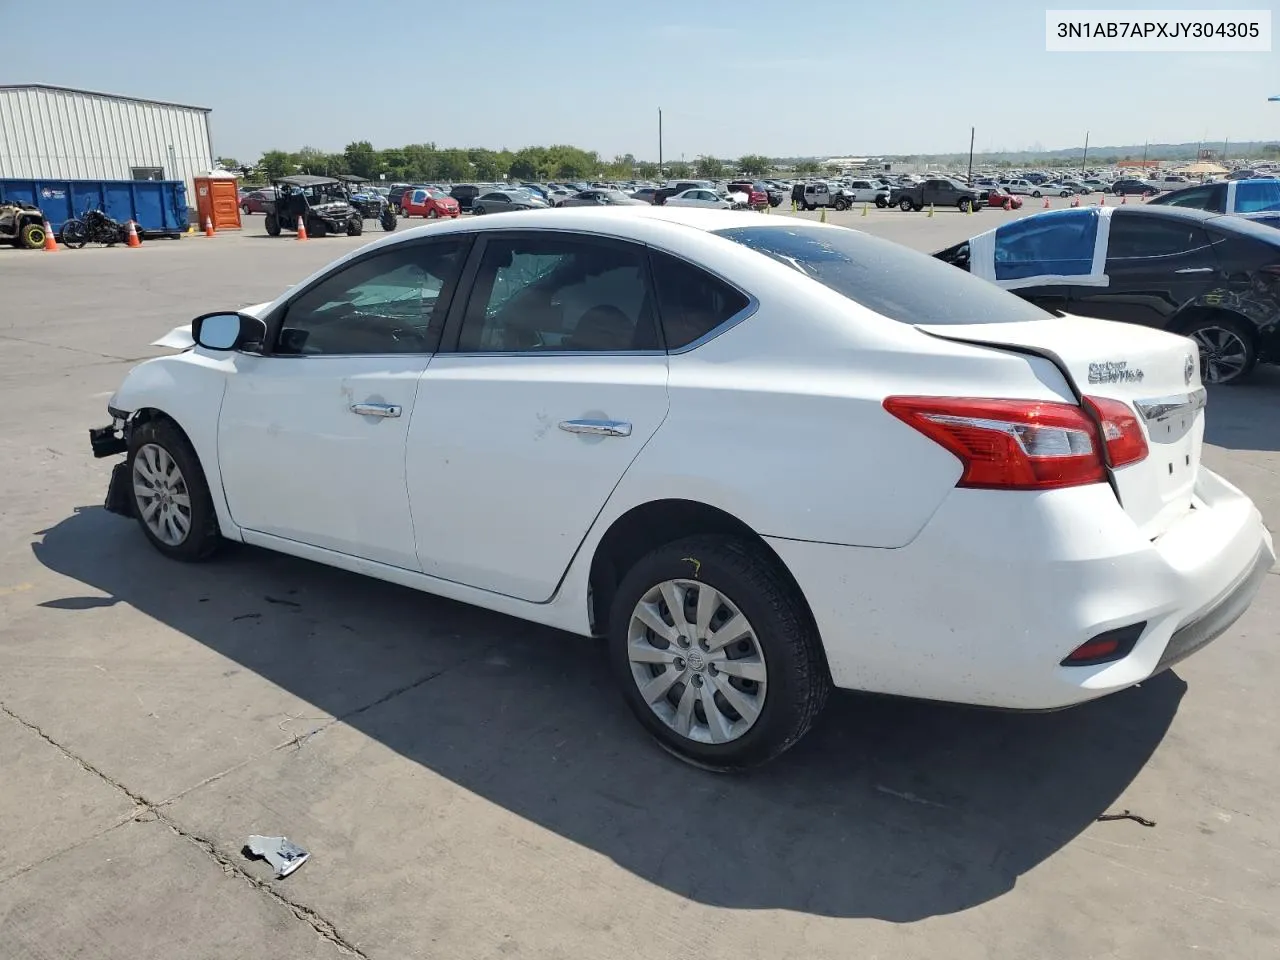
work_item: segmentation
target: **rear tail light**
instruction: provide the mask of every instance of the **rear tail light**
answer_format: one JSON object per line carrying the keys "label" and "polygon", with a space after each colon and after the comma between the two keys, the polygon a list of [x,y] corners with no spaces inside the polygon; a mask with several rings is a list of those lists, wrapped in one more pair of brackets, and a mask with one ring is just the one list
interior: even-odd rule
{"label": "rear tail light", "polygon": [[1100,422],[1109,461],[1116,466],[1138,461],[1147,455],[1146,443],[1136,419],[1124,403],[1088,397],[1089,411],[1077,406],[1055,402],[977,398],[889,397],[883,402],[886,410],[954,454],[964,467],[957,487],[988,489],[1038,490],[1061,488],[1105,481],[1106,473],[1098,427]]}
{"label": "rear tail light", "polygon": [[1060,666],[1091,666],[1115,661],[1123,658],[1131,652],[1146,626],[1146,621],[1101,633],[1082,644],[1061,661]]}
{"label": "rear tail light", "polygon": [[1100,426],[1110,465],[1114,468],[1138,462],[1146,458],[1148,451],[1147,442],[1141,427],[1132,409],[1122,401],[1097,397],[1085,397],[1084,402],[1094,414]]}

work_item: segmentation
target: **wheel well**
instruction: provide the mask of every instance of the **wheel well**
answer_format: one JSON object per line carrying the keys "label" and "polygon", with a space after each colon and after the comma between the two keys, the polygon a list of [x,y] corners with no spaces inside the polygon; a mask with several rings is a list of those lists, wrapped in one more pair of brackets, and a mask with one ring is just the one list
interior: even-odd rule
{"label": "wheel well", "polygon": [[[158,408],[143,407],[133,413],[129,420],[130,427],[148,422],[167,421],[176,429],[191,446],[192,451],[196,450],[195,446],[181,425],[174,418]],[[197,460],[199,456],[197,451]]]}
{"label": "wheel well", "polygon": [[591,596],[589,614],[593,630],[597,633],[604,632],[616,589],[631,567],[649,552],[664,544],[693,535],[704,534],[719,534],[736,537],[755,545],[795,591],[807,608],[807,601],[790,571],[766,541],[748,525],[725,511],[696,501],[669,499],[646,503],[632,509],[615,520],[597,546],[590,569]]}
{"label": "wheel well", "polygon": [[1170,330],[1185,334],[1196,324],[1204,320],[1218,318],[1231,320],[1248,338],[1251,345],[1256,349],[1258,345],[1258,331],[1256,325],[1245,317],[1234,311],[1219,307],[1195,306],[1187,309],[1178,315]]}

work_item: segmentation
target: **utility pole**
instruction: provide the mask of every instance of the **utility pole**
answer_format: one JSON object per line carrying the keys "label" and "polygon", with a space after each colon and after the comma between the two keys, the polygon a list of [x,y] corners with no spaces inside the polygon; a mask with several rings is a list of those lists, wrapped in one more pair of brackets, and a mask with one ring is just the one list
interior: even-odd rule
{"label": "utility pole", "polygon": [[1144,141],[1143,165],[1144,173],[1146,168],[1146,163],[1148,152],[1149,141]]}
{"label": "utility pole", "polygon": [[974,149],[975,127],[971,126],[971,138],[969,150],[968,171],[968,181],[971,186],[972,184],[973,154]]}
{"label": "utility pole", "polygon": [[659,177],[661,178],[663,174],[663,134],[662,111],[660,107],[658,110],[658,135]]}
{"label": "utility pole", "polygon": [[1082,160],[1081,175],[1083,178],[1086,174],[1087,156],[1089,136],[1089,132],[1087,130],[1084,147],[1084,151]]}

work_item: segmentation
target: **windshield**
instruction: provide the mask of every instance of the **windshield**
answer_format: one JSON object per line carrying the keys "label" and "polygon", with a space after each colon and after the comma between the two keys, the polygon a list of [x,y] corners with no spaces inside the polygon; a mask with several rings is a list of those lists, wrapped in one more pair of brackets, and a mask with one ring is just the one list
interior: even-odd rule
{"label": "windshield", "polygon": [[840,294],[888,318],[910,324],[957,324],[1015,322],[1047,318],[1048,314],[1019,297],[952,265],[907,248],[848,228],[785,225],[748,227],[714,231],[717,235],[743,245],[787,265]]}

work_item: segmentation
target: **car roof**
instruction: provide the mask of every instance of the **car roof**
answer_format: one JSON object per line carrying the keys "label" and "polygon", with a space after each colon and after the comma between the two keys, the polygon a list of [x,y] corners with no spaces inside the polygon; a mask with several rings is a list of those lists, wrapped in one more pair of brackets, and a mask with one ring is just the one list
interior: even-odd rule
{"label": "car roof", "polygon": [[340,181],[331,177],[304,175],[296,175],[277,178],[273,179],[271,183],[281,183],[303,187],[316,185],[340,183]]}
{"label": "car roof", "polygon": [[349,183],[365,183],[370,182],[369,178],[365,178],[360,176],[349,174],[339,174],[336,179]]}

